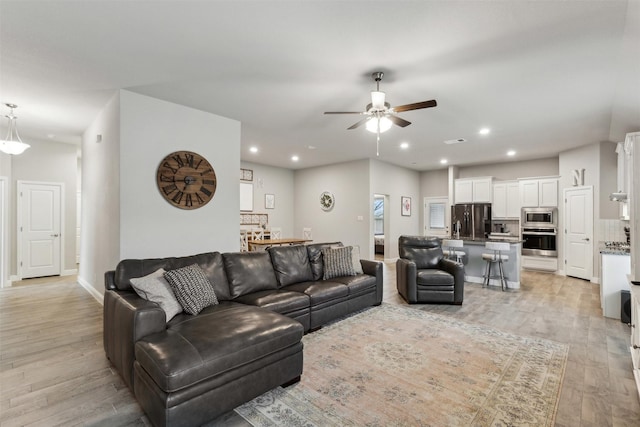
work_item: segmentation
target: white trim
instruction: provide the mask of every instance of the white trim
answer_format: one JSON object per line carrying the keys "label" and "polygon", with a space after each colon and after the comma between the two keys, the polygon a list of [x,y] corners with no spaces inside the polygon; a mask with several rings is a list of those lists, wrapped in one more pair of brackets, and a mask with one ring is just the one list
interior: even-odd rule
{"label": "white trim", "polygon": [[98,292],[93,286],[86,281],[80,277],[78,277],[77,280],[78,284],[84,288],[100,305],[104,305],[104,299],[103,295]]}
{"label": "white trim", "polygon": [[384,257],[383,262],[387,263],[385,262],[396,262],[399,258],[400,257],[395,257],[393,258],[385,258]]}
{"label": "white trim", "polygon": [[11,286],[11,281],[7,282],[7,280],[9,269],[9,229],[8,222],[10,201],[9,200],[9,184],[8,177],[2,176],[0,179],[0,236],[3,236],[0,239],[0,289],[7,286]]}
{"label": "white trim", "polygon": [[[65,203],[65,182],[59,182],[35,181],[22,180],[18,180],[16,187],[16,203],[17,207],[16,224],[16,239],[17,247],[16,260],[17,280],[22,280],[22,235],[19,231],[22,224],[22,200],[20,195],[22,190],[21,186],[26,185],[39,185],[58,186],[60,190],[60,254],[59,266],[60,276],[62,274],[65,256],[65,247],[66,235],[65,224],[66,220]],[[75,242],[75,234],[74,239]]]}
{"label": "white trim", "polygon": [[62,276],[66,276],[75,275],[79,272],[78,271],[77,269],[64,269],[66,270],[62,270],[60,275]]}

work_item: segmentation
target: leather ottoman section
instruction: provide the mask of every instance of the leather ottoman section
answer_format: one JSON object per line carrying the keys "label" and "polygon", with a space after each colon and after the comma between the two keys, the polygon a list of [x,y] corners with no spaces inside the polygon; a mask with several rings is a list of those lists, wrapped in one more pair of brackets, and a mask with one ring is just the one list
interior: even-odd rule
{"label": "leather ottoman section", "polygon": [[330,281],[310,281],[308,282],[303,282],[281,288],[283,291],[293,291],[305,294],[309,296],[312,311],[314,307],[326,302],[333,300],[338,300],[343,299],[348,296],[349,292],[347,286],[341,283]]}
{"label": "leather ottoman section", "polygon": [[360,275],[339,277],[333,278],[330,280],[341,283],[347,286],[350,298],[359,295],[373,291],[375,293],[376,283],[376,277],[371,276],[362,274]]}
{"label": "leather ottoman section", "polygon": [[150,335],[138,341],[135,347],[136,360],[149,375],[161,390],[168,392],[180,390],[235,369],[297,344],[302,339],[303,327],[299,322],[276,313],[261,308],[232,303],[228,303],[219,310],[214,307],[179,323],[170,325],[166,331]]}
{"label": "leather ottoman section", "polygon": [[134,391],[137,399],[154,426],[192,426],[201,425],[266,392],[298,377],[302,374],[303,364],[302,342],[296,345],[269,355],[257,361],[224,373],[217,377],[203,381],[186,389],[170,393],[162,391],[139,363],[135,361],[134,372]]}

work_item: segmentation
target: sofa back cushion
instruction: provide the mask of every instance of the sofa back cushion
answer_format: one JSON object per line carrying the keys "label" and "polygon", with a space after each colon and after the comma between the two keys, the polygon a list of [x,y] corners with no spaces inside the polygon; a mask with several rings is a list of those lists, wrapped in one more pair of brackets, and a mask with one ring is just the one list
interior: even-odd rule
{"label": "sofa back cushion", "polygon": [[296,245],[292,246],[275,246],[268,249],[272,264],[280,287],[302,282],[312,281],[313,277],[306,247],[302,245]]}
{"label": "sofa back cushion", "polygon": [[324,272],[324,268],[322,254],[322,248],[339,247],[343,246],[341,242],[335,242],[331,243],[321,243],[306,245],[307,252],[310,265],[312,273],[313,281],[322,280]]}
{"label": "sofa back cushion", "polygon": [[267,252],[240,252],[236,253],[227,253],[223,254],[223,258],[225,267],[229,281],[229,286],[232,298],[236,298],[240,296],[254,292],[265,290],[277,289],[278,284],[269,253]]}
{"label": "sofa back cushion", "polygon": [[149,259],[132,259],[122,260],[117,266],[115,272],[115,284],[118,290],[132,290],[130,279],[145,276],[161,268],[167,271],[185,267],[196,263],[202,269],[213,288],[218,300],[222,301],[231,299],[230,291],[227,277],[222,257],[219,252],[211,252],[191,256]]}
{"label": "sofa back cushion", "polygon": [[414,262],[418,269],[437,268],[438,263],[443,257],[440,238],[427,236],[399,236],[399,257]]}

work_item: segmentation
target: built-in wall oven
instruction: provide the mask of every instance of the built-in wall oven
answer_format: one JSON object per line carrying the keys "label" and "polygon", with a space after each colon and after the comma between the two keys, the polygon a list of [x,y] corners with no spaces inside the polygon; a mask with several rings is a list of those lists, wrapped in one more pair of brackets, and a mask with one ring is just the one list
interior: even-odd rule
{"label": "built-in wall oven", "polygon": [[538,208],[522,208],[522,231],[522,255],[526,255],[550,257],[557,257],[557,208]]}

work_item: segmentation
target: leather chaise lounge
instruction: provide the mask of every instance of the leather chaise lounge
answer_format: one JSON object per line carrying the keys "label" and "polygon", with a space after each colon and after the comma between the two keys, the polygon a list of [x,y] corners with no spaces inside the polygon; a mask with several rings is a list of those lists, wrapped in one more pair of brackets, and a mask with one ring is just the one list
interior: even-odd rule
{"label": "leather chaise lounge", "polygon": [[[190,426],[201,425],[273,388],[298,381],[302,373],[303,361],[302,334],[350,313],[382,302],[382,263],[360,259],[363,274],[324,279],[322,249],[341,244],[328,243],[303,246],[273,247],[266,252],[225,253],[212,252],[188,257],[121,261],[115,270],[105,273],[104,318],[104,346],[107,357],[133,392],[152,423],[157,426]],[[145,276],[161,268],[168,271],[193,264],[200,267],[213,287],[219,303],[205,308],[196,315],[180,313],[167,322],[165,312],[159,305],[141,298],[132,290],[131,279]]]}

